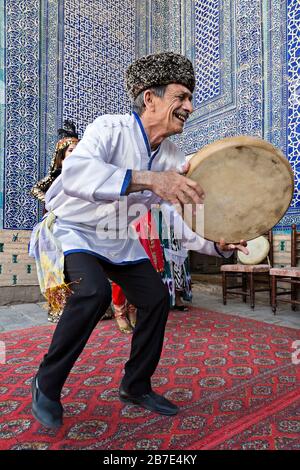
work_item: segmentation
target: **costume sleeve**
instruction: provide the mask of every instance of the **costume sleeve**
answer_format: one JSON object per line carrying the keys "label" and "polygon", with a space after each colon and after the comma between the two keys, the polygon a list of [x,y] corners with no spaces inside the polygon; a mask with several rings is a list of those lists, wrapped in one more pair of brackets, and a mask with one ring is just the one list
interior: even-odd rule
{"label": "costume sleeve", "polygon": [[202,254],[210,255],[214,256],[227,258],[232,255],[233,251],[223,251],[219,249],[214,242],[207,240],[203,238],[199,235],[191,230],[184,221],[179,213],[174,209],[172,205],[165,202],[161,204],[161,209],[164,217],[167,224],[173,225],[175,237],[182,241],[181,242],[182,248],[198,252]]}
{"label": "costume sleeve", "polygon": [[35,197],[42,202],[45,202],[45,194],[53,182],[55,178],[49,175],[48,175],[34,185],[31,189],[31,194]]}
{"label": "costume sleeve", "polygon": [[126,194],[126,191],[131,181],[131,169],[121,168],[110,163],[111,133],[109,126],[101,125],[101,120],[97,119],[86,130],[82,139],[78,144],[70,156],[64,162],[62,172],[62,181],[64,192],[68,195],[92,202],[96,202],[102,200],[113,201]]}

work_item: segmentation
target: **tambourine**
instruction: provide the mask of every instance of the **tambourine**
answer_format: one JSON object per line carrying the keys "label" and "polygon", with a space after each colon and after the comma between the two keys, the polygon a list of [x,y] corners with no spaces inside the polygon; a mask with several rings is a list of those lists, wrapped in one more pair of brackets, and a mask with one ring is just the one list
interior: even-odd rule
{"label": "tambourine", "polygon": [[[237,243],[243,239],[247,241],[258,237],[269,231],[272,227],[278,223],[287,210],[293,197],[294,187],[294,176],[290,164],[281,151],[266,141],[259,138],[247,136],[240,136],[226,138],[208,145],[193,155],[190,161],[190,167],[187,177],[197,181],[205,192],[205,199],[201,214],[198,209],[196,216],[184,218],[186,222],[193,230],[206,239],[218,242],[224,237],[226,243]],[[203,220],[199,224],[196,219],[199,213]]]}

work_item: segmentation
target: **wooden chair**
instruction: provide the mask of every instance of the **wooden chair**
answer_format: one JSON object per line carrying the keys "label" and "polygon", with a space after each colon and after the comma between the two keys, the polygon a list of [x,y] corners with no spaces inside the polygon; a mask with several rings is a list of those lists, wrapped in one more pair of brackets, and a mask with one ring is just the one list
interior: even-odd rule
{"label": "wooden chair", "polygon": [[[226,305],[227,301],[227,294],[229,293],[235,295],[242,296],[243,302],[247,302],[247,297],[250,297],[250,305],[253,310],[255,306],[255,292],[264,292],[268,291],[270,294],[270,304],[271,302],[271,286],[269,274],[271,268],[273,264],[273,235],[271,230],[265,235],[268,240],[270,245],[268,260],[268,264],[254,264],[250,265],[237,263],[224,265],[221,266],[222,278],[223,304]],[[229,278],[236,278],[238,283],[233,285],[228,285]],[[260,287],[263,284],[267,284],[267,287]],[[259,279],[259,287],[257,283],[257,282]]]}
{"label": "wooden chair", "polygon": [[[271,298],[272,310],[275,316],[277,307],[277,301],[279,300],[282,302],[290,303],[292,310],[296,310],[296,305],[300,305],[300,301],[297,300],[297,287],[300,283],[300,266],[296,267],[300,258],[300,233],[296,229],[296,225],[292,224],[291,241],[291,266],[282,268],[271,268],[270,273],[272,291]],[[283,283],[282,282],[290,284],[291,286],[290,290],[284,290],[278,293],[277,286],[278,288],[277,282]],[[278,296],[287,296],[288,294],[289,298],[284,298],[278,299]]]}

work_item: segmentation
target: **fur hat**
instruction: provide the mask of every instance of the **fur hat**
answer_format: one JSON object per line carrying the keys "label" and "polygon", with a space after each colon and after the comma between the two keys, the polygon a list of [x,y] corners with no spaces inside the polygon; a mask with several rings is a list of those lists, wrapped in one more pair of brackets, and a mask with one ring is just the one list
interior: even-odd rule
{"label": "fur hat", "polygon": [[130,65],[126,71],[126,85],[128,93],[133,100],[143,91],[154,86],[161,86],[176,83],[184,85],[192,92],[193,92],[195,85],[195,78],[193,66],[190,60],[180,54],[172,52],[161,52],[163,53],[153,54],[140,58]]}

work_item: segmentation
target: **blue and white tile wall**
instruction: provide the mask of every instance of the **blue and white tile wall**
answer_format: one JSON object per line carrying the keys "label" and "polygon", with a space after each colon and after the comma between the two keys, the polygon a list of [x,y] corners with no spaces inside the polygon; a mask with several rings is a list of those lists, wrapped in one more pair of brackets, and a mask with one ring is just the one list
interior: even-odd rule
{"label": "blue and white tile wall", "polygon": [[4,36],[4,3],[0,1],[0,229],[3,225],[3,187],[4,165],[4,124],[5,102],[5,82],[4,69],[5,65],[4,60],[5,55]]}
{"label": "blue and white tile wall", "polygon": [[135,3],[130,0],[4,0],[0,0],[1,57],[0,94],[2,98],[0,105],[0,197],[0,224],[0,229],[31,229],[40,216],[38,204],[30,194],[30,187],[47,172],[56,140],[56,130],[65,118],[73,119],[80,132],[99,114],[130,111],[130,103],[125,93],[123,79],[125,69],[135,57]]}
{"label": "blue and white tile wall", "polygon": [[[150,0],[139,4],[138,15],[141,25],[136,37],[139,55],[165,49],[170,49],[185,54],[193,61],[197,75],[197,83],[194,95],[194,105],[195,111],[186,128],[184,135],[174,139],[187,154],[194,152],[206,144],[227,136],[242,134],[261,136],[283,150],[294,170],[296,187],[294,199],[288,212],[277,227],[277,231],[286,231],[294,221],[300,226],[299,174],[300,169],[299,137],[300,127],[300,4],[298,0]],[[169,14],[163,17],[159,5],[164,5]]]}
{"label": "blue and white tile wall", "polygon": [[299,140],[300,126],[300,81],[299,76],[300,54],[300,0],[72,0],[0,0],[0,31],[6,30],[0,36],[0,222],[5,229],[31,229],[38,217],[38,206],[28,193],[35,180],[46,172],[55,143],[56,131],[64,118],[73,118],[81,133],[94,116],[104,113],[126,112],[131,108],[124,91],[123,76],[126,66],[137,56],[164,50],[172,50],[183,53],[192,59],[197,75],[197,85],[194,97],[195,112],[183,136],[175,139],[188,155],[205,145],[225,136],[244,134],[261,136],[282,149],[291,163],[296,175],[296,192],[290,209],[276,229],[284,231],[294,221],[300,226],[299,176],[300,172]]}

